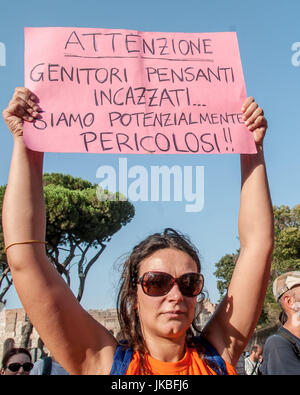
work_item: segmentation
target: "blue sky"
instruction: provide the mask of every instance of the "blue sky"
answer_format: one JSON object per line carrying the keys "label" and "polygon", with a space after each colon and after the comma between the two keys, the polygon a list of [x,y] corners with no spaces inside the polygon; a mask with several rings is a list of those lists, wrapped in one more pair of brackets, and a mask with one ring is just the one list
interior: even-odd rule
{"label": "blue sky", "polygon": [[[268,135],[265,141],[265,153],[273,204],[294,206],[299,203],[300,139],[299,107],[300,103],[300,68],[292,65],[292,45],[300,40],[299,16],[300,4],[297,0],[287,2],[277,1],[254,1],[247,3],[236,0],[216,1],[187,0],[183,2],[175,0],[127,1],[116,0],[109,2],[100,0],[68,1],[18,1],[1,4],[0,19],[0,40],[6,47],[5,66],[0,66],[0,109],[4,109],[11,97],[15,86],[22,86],[24,82],[24,38],[23,27],[62,26],[125,29],[167,32],[211,32],[236,31],[238,38],[246,86],[248,95],[252,95],[263,108],[269,123]],[[132,222],[114,236],[96,266],[92,269],[88,278],[82,303],[85,308],[103,308],[114,307],[117,289],[118,273],[115,268],[117,259],[149,234],[171,226],[189,235],[200,251],[207,290],[212,301],[216,302],[219,297],[214,276],[215,264],[224,254],[234,252],[239,246],[237,224],[240,184],[239,155],[173,155],[163,156],[127,155],[128,167],[143,165],[148,169],[156,165],[204,166],[204,209],[198,213],[185,213],[184,202],[135,202],[136,214]],[[60,172],[84,178],[97,184],[96,172],[99,166],[108,165],[118,169],[118,155],[78,154],[52,154],[46,154],[44,170],[48,172]],[[6,184],[13,141],[1,117],[0,122],[1,137],[0,150],[0,185]],[[16,294],[12,289],[8,295],[7,308],[21,307]]]}

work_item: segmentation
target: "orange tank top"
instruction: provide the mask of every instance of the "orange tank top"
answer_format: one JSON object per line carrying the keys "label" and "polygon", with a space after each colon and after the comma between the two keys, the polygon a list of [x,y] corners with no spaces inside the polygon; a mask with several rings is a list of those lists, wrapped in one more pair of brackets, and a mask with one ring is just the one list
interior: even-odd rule
{"label": "orange tank top", "polygon": [[[148,365],[152,374],[157,375],[216,375],[216,373],[199,355],[195,348],[188,348],[183,358],[176,362],[166,362],[160,361],[155,359],[149,355],[146,356]],[[126,375],[136,375],[141,374],[139,369],[140,365],[140,355],[138,351],[134,351],[131,361],[126,372]],[[225,361],[228,375],[235,375],[237,374],[235,369],[232,365]]]}

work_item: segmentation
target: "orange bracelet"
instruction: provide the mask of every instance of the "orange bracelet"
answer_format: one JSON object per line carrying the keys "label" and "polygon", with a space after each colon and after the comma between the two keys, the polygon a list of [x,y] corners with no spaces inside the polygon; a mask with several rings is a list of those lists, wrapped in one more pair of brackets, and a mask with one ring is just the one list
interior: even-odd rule
{"label": "orange bracelet", "polygon": [[14,245],[27,244],[35,243],[46,244],[46,242],[45,241],[33,240],[29,240],[27,241],[19,242],[15,242],[10,244],[4,248],[4,253],[6,254],[8,248],[9,248]]}

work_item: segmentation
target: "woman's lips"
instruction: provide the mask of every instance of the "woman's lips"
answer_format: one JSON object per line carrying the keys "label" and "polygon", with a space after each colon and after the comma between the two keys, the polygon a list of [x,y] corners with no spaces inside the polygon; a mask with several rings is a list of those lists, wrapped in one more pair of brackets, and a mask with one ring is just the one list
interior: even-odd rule
{"label": "woman's lips", "polygon": [[165,315],[173,317],[178,317],[185,314],[185,312],[181,311],[175,311],[171,310],[173,311],[169,311],[162,313]]}

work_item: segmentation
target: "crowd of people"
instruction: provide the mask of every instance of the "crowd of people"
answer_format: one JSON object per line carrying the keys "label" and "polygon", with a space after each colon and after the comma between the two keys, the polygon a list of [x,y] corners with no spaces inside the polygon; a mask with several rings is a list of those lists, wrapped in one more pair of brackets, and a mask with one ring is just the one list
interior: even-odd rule
{"label": "crowd of people", "polygon": [[[4,119],[15,140],[9,176],[3,204],[3,229],[7,259],[18,295],[32,323],[55,359],[71,374],[135,374],[236,375],[236,365],[253,335],[263,306],[270,275],[274,236],[273,212],[264,157],[263,141],[267,130],[267,122],[263,111],[252,97],[247,98],[241,109],[245,125],[252,134],[257,150],[256,154],[241,154],[241,187],[238,225],[239,229],[240,253],[227,292],[216,311],[202,330],[197,332],[195,324],[195,310],[203,296],[204,279],[198,252],[188,237],[173,229],[167,228],[163,232],[152,234],[133,248],[132,252],[124,262],[117,304],[119,321],[124,340],[120,342],[102,325],[94,320],[82,307],[66,284],[48,259],[45,248],[45,206],[43,192],[43,153],[29,150],[23,142],[23,122],[32,122],[39,117],[40,108],[37,96],[26,88],[16,88],[11,101],[3,113]],[[246,374],[275,374],[300,372],[299,356],[300,316],[300,272],[294,271],[280,276],[274,283],[274,296],[283,309],[286,321],[277,333],[268,340],[263,351],[261,345],[254,345],[243,362]],[[33,369],[31,359],[26,352],[18,352],[3,359],[2,374],[19,372],[29,374]]]}
{"label": "crowd of people", "polygon": [[[257,344],[253,344],[248,352],[243,352],[235,367],[238,375],[300,375],[300,332],[299,334],[300,320],[299,309],[295,307],[296,301],[300,300],[300,271],[295,271],[286,273],[278,277],[274,282],[273,290],[276,301],[280,304],[282,311],[280,318],[282,324],[275,333],[268,337],[265,345]],[[2,360],[1,375],[68,375],[68,372],[51,356],[45,356],[33,363],[30,351],[24,348],[17,348],[11,347],[4,355]]]}

